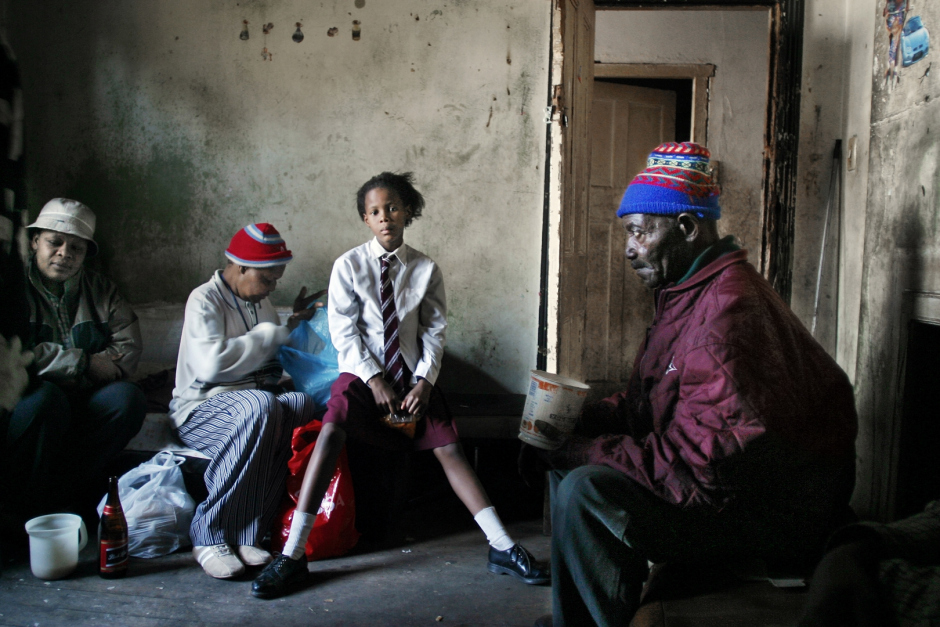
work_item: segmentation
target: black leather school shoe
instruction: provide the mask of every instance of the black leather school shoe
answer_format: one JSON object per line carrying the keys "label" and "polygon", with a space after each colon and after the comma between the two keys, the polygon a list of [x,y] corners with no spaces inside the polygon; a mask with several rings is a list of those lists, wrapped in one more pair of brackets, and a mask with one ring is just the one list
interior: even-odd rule
{"label": "black leather school shoe", "polygon": [[267,565],[253,582],[251,594],[255,597],[265,599],[277,598],[285,594],[295,585],[303,581],[308,576],[308,568],[306,556],[296,560],[284,555],[280,555]]}
{"label": "black leather school shoe", "polygon": [[489,552],[488,570],[493,573],[511,575],[521,580],[527,584],[534,585],[549,583],[551,579],[549,568],[537,562],[533,556],[520,544],[516,544],[503,552],[490,547]]}

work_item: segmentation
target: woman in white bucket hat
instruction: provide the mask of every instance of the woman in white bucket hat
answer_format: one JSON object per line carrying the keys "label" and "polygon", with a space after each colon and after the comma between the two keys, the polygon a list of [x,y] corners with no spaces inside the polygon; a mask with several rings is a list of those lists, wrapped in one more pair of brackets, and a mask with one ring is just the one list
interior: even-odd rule
{"label": "woman in white bucket hat", "polygon": [[147,408],[142,390],[126,380],[134,374],[142,347],[137,317],[109,279],[82,266],[85,259],[99,252],[94,239],[95,215],[86,205],[74,200],[58,198],[48,201],[32,224],[27,227],[32,252],[27,265],[27,296],[30,308],[31,343],[41,384],[22,398],[12,413],[7,439],[18,443],[11,449],[29,457],[10,464],[17,489],[34,508],[91,507],[103,490],[103,467],[139,430]]}

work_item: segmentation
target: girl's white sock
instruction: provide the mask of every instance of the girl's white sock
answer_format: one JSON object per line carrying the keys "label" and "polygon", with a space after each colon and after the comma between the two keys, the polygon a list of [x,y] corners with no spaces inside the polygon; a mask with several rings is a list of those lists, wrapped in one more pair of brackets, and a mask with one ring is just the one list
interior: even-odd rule
{"label": "girl's white sock", "polygon": [[490,545],[495,549],[499,551],[504,551],[509,549],[516,543],[508,534],[493,506],[491,506],[482,510],[475,515],[474,519],[485,534]]}
{"label": "girl's white sock", "polygon": [[301,512],[295,510],[292,519],[289,535],[283,549],[282,554],[296,560],[301,558],[305,553],[305,548],[307,540],[316,519],[316,514],[312,514]]}

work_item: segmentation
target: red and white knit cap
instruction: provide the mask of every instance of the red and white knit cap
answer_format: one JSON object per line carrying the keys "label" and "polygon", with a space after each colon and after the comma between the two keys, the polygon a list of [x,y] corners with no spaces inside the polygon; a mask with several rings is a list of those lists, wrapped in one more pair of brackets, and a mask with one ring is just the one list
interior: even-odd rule
{"label": "red and white knit cap", "polygon": [[292,255],[276,228],[267,222],[249,225],[238,231],[233,237],[225,253],[227,258],[238,265],[255,268],[264,268],[285,265],[292,260]]}

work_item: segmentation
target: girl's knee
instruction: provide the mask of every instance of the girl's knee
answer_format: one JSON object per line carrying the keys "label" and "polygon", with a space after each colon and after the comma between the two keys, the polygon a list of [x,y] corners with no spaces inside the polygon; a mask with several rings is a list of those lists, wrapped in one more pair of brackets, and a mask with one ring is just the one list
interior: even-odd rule
{"label": "girl's knee", "polygon": [[462,449],[458,443],[451,443],[446,445],[433,449],[435,456],[442,464],[450,462],[457,462],[465,460]]}

